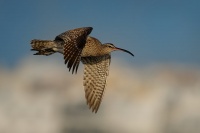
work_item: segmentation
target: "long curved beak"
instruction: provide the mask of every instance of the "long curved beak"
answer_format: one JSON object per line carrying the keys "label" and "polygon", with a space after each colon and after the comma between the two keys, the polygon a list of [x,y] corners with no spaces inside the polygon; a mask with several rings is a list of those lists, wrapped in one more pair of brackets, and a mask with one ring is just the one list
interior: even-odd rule
{"label": "long curved beak", "polygon": [[124,52],[128,53],[133,56],[135,55],[133,54],[129,51],[121,48],[116,47],[115,46],[116,50],[120,50]]}

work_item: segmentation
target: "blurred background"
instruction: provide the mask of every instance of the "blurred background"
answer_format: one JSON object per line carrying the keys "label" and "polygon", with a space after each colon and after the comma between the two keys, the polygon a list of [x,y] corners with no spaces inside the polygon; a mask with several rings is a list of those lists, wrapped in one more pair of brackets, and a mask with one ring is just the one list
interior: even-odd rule
{"label": "blurred background", "polygon": [[[51,0],[47,1],[36,0],[32,1],[22,0],[14,1],[0,0],[0,34],[1,38],[0,59],[0,133],[103,133],[107,132],[114,133],[198,133],[200,132],[200,43],[200,0],[126,0],[122,1],[118,0],[105,0],[97,1],[87,0],[81,1],[65,0]],[[88,108],[86,103],[82,80],[83,74],[83,65],[80,66],[77,74],[73,75],[69,73],[64,63],[63,56],[59,54],[55,54],[50,56],[33,56],[34,52],[30,51],[30,40],[35,39],[54,39],[55,36],[67,30],[91,25],[94,29],[90,36],[96,37],[103,43],[111,42],[117,46],[131,51],[135,56],[134,58],[127,54],[122,52],[113,52],[109,75],[106,90],[103,101],[97,114],[92,113]]]}

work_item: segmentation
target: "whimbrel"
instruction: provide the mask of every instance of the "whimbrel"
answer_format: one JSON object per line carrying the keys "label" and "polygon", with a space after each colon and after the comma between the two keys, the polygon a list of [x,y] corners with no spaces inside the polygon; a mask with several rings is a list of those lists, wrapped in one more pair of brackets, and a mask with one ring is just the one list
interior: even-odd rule
{"label": "whimbrel", "polygon": [[72,71],[72,74],[77,72],[80,61],[84,64],[84,73],[83,82],[87,103],[92,110],[92,112],[97,112],[101,103],[104,91],[105,91],[106,79],[108,75],[109,71],[109,67],[111,59],[111,57],[110,52],[118,50],[123,51],[128,53],[134,56],[132,53],[124,49],[118,48],[113,45],[114,44],[109,43],[103,44],[97,39],[88,35],[90,34],[93,28],[91,27],[82,27],[84,28],[79,28],[70,30],[60,34],[52,41],[50,40],[37,40],[35,39],[31,41],[32,50],[38,52],[33,55],[45,55],[47,56],[52,54],[56,52],[58,52],[64,55],[65,64],[67,64],[68,69]]}

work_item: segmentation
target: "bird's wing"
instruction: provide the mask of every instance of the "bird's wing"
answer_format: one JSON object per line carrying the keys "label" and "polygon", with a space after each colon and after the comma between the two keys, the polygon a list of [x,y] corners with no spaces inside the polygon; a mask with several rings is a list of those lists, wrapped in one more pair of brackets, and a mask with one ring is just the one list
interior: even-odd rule
{"label": "bird's wing", "polygon": [[69,69],[69,71],[70,71],[72,67],[72,75],[74,71],[74,69],[76,73],[80,62],[81,57],[81,53],[85,45],[87,37],[91,32],[93,28],[91,27],[82,27],[84,28],[79,28],[71,30],[68,31],[61,34],[57,36],[56,37],[54,41],[64,41],[64,57],[65,63]]}
{"label": "bird's wing", "polygon": [[99,107],[102,100],[103,95],[105,88],[106,83],[106,79],[109,73],[110,60],[111,58],[110,54],[107,54],[103,56],[91,57],[82,57],[81,59],[84,65],[84,83],[83,83],[85,91],[85,96],[88,104],[91,109],[92,107],[92,112],[97,112]]}

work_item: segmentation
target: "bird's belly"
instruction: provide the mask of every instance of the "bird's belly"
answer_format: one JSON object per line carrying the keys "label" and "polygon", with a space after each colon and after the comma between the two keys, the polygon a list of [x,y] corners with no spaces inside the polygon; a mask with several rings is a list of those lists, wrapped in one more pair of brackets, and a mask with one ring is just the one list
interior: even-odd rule
{"label": "bird's belly", "polygon": [[64,52],[63,48],[54,47],[53,50],[62,54],[64,53]]}

